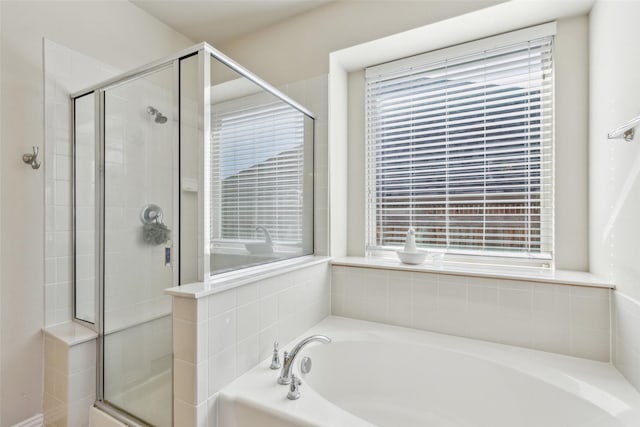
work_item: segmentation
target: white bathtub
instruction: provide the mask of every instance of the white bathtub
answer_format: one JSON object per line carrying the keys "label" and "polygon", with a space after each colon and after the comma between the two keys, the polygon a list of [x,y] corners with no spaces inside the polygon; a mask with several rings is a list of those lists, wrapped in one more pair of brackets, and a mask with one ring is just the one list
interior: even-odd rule
{"label": "white bathtub", "polygon": [[[320,332],[331,337],[334,343],[328,345],[314,344],[301,353],[313,359],[313,370],[303,380],[300,400],[286,400],[287,387],[276,384],[277,371],[268,370],[269,361],[265,361],[221,391],[218,402],[218,427],[362,426],[405,427],[640,427],[640,394],[609,364],[520,348],[330,316],[299,338]],[[290,349],[297,340],[282,348]]]}

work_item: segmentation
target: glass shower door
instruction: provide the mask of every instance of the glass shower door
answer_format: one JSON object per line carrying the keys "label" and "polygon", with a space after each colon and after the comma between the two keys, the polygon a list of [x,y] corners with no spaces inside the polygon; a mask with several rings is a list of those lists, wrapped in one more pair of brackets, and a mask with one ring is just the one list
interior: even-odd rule
{"label": "glass shower door", "polygon": [[165,289],[174,286],[177,276],[174,272],[174,243],[177,239],[176,180],[178,153],[176,99],[174,66],[169,66],[105,90],[103,94],[104,110],[103,149],[104,163],[104,209],[103,228],[104,255],[102,296],[103,310],[102,380],[101,384],[104,401],[151,425],[169,427],[172,423],[172,352],[171,297],[163,294]]}

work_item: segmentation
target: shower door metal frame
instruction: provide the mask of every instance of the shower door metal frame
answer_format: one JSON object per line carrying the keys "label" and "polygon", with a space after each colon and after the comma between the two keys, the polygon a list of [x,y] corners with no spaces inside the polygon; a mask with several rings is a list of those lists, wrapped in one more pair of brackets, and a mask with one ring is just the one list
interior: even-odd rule
{"label": "shower door metal frame", "polygon": [[[72,296],[74,302],[73,309],[73,320],[97,332],[96,406],[127,425],[144,426],[145,422],[104,401],[104,297],[105,285],[104,281],[105,195],[105,119],[104,115],[105,101],[105,91],[165,68],[173,67],[173,86],[175,114],[179,121],[174,129],[177,149],[173,164],[175,176],[173,187],[174,201],[174,230],[178,231],[177,235],[172,236],[173,244],[172,262],[173,266],[173,286],[180,286],[180,194],[182,186],[180,166],[182,114],[180,104],[180,61],[198,54],[198,90],[201,95],[198,99],[199,148],[200,160],[198,171],[199,185],[203,190],[198,193],[198,280],[206,281],[210,270],[209,243],[210,193],[204,190],[210,185],[209,166],[211,127],[211,60],[215,59],[307,116],[315,120],[314,114],[304,107],[208,44],[203,42],[164,58],[134,69],[70,95],[74,112],[72,116],[72,129],[75,129],[75,99],[93,93],[95,98],[96,163],[95,172],[95,196],[97,201],[96,224],[98,231],[96,235],[97,277],[97,286],[95,298],[95,324],[76,317],[75,295],[76,291],[76,221],[75,208],[73,214],[72,248],[74,258]],[[73,141],[73,166],[75,171],[75,141]],[[73,194],[75,207],[75,188]]]}

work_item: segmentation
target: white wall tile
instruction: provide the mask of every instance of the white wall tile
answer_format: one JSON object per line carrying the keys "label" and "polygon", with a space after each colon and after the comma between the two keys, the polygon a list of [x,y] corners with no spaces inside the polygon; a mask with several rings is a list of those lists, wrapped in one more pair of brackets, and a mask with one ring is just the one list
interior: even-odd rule
{"label": "white wall tile", "polygon": [[277,294],[281,291],[287,288],[290,284],[280,276],[276,276],[265,280],[260,282],[259,287],[259,295],[261,298]]}
{"label": "white wall tile", "polygon": [[504,288],[500,287],[498,296],[499,300],[500,312],[507,318],[515,320],[530,320],[532,317],[533,295],[532,291],[523,290],[519,290],[511,288]]}
{"label": "white wall tile", "polygon": [[238,342],[237,346],[236,375],[241,375],[257,365],[259,361],[259,344],[258,335],[256,334]]}
{"label": "white wall tile", "polygon": [[259,321],[260,329],[265,329],[277,322],[278,318],[279,309],[278,302],[278,295],[272,295],[267,297],[262,298],[259,302]]}
{"label": "white wall tile", "polygon": [[237,308],[237,320],[236,333],[237,331],[236,340],[239,342],[257,333],[259,329],[259,313],[260,305],[258,301],[255,301],[248,304],[246,304]]}
{"label": "white wall tile", "polygon": [[591,329],[608,331],[610,315],[609,311],[608,300],[606,304],[600,299],[587,297],[575,296],[572,299],[572,318],[573,326],[580,329]]}
{"label": "white wall tile", "polygon": [[394,325],[411,327],[413,316],[413,288],[411,278],[407,279],[403,277],[398,277],[394,274],[390,274],[388,280],[389,280],[388,299],[388,304],[387,323]]}
{"label": "white wall tile", "polygon": [[[86,397],[74,402],[69,405],[69,410],[68,427],[85,427],[92,424],[89,423],[89,415],[92,408],[95,402],[95,395],[90,397]],[[118,426],[120,424],[111,424],[110,427]]]}
{"label": "white wall tile", "polygon": [[80,400],[95,393],[96,382],[95,365],[93,370],[88,370],[72,374],[68,378],[68,384],[69,400],[70,402]]}
{"label": "white wall tile", "polygon": [[279,342],[279,330],[277,324],[273,324],[273,325],[264,329],[258,334],[259,354],[259,360],[261,360],[272,357],[275,342],[278,341],[279,345],[284,344]]}
{"label": "white wall tile", "polygon": [[[178,298],[174,298],[174,359],[192,366],[190,353],[196,350],[192,346],[206,341],[206,352],[197,359],[205,361],[198,364],[194,372],[180,366],[174,373],[176,387],[195,385],[195,396],[181,392],[179,398],[176,394],[175,404],[177,416],[195,411],[196,405],[207,405],[207,423],[215,425],[214,401],[217,392],[240,375],[252,368],[260,361],[271,357],[274,341],[279,341],[282,346],[327,316],[330,309],[330,267],[328,263],[284,274],[267,280],[256,282],[197,300],[198,307],[207,307],[208,321],[193,323],[194,316]],[[189,334],[192,328],[196,328],[197,344],[180,335]],[[186,375],[192,375],[191,382],[178,378]],[[201,339],[202,330],[207,334]]]}
{"label": "white wall tile", "polygon": [[208,359],[209,351],[209,319],[201,322],[196,323],[196,356],[195,363],[199,364]]}
{"label": "white wall tile", "polygon": [[217,392],[227,384],[234,380],[237,376],[236,370],[237,356],[236,345],[234,345],[212,356],[209,363],[209,394],[210,396]]}
{"label": "white wall tile", "polygon": [[209,354],[212,355],[216,354],[236,343],[236,310],[233,309],[214,317],[209,320]]}
{"label": "white wall tile", "polygon": [[95,340],[75,344],[70,346],[64,342],[47,334],[45,338],[44,401],[45,425],[87,426],[89,419],[89,407],[95,402],[96,378],[96,344]]}
{"label": "white wall tile", "polygon": [[196,352],[197,348],[196,341],[197,333],[196,328],[197,324],[178,319],[173,319],[173,352],[174,358],[188,362],[195,363],[197,355]]}
{"label": "white wall tile", "polygon": [[609,289],[591,288],[524,281],[469,277],[454,275],[377,270],[335,265],[332,269],[331,314],[474,338],[605,361],[609,360]]}
{"label": "white wall tile", "polygon": [[612,292],[613,326],[613,361],[614,365],[636,389],[640,390],[640,303],[636,300],[618,291]]}
{"label": "white wall tile", "polygon": [[228,310],[236,308],[236,289],[232,289],[227,291],[214,294],[207,299],[209,306],[209,316],[212,317],[217,315]]}
{"label": "white wall tile", "polygon": [[572,328],[571,337],[571,355],[597,360],[604,362],[610,362],[610,334],[609,330]]}
{"label": "white wall tile", "polygon": [[236,302],[238,306],[244,305],[254,301],[258,299],[259,295],[259,283],[251,283],[244,286],[242,286],[236,289],[237,295],[237,300]]}
{"label": "white wall tile", "polygon": [[75,345],[69,349],[68,358],[68,362],[70,370],[69,372],[73,374],[90,370],[94,370],[96,365],[96,346],[95,342],[91,341],[81,344]]}
{"label": "white wall tile", "polygon": [[173,389],[174,397],[185,402],[195,402],[196,398],[196,389],[197,373],[195,365],[178,359],[174,359],[173,366],[174,381],[173,382]]}
{"label": "white wall tile", "polygon": [[173,314],[174,318],[191,322],[198,322],[197,315],[198,317],[197,308],[197,300],[188,298],[173,298]]}
{"label": "white wall tile", "polygon": [[174,399],[174,412],[173,410],[174,425],[195,426],[196,424],[196,408],[195,406],[178,399]]}

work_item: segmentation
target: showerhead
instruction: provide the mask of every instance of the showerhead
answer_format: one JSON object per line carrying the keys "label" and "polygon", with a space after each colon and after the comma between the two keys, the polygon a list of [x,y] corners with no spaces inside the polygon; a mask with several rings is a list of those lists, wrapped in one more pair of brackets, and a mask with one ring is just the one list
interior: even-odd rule
{"label": "showerhead", "polygon": [[154,122],[162,124],[167,122],[167,117],[165,116],[155,108],[151,106],[147,106],[147,113],[150,115],[155,116]]}

